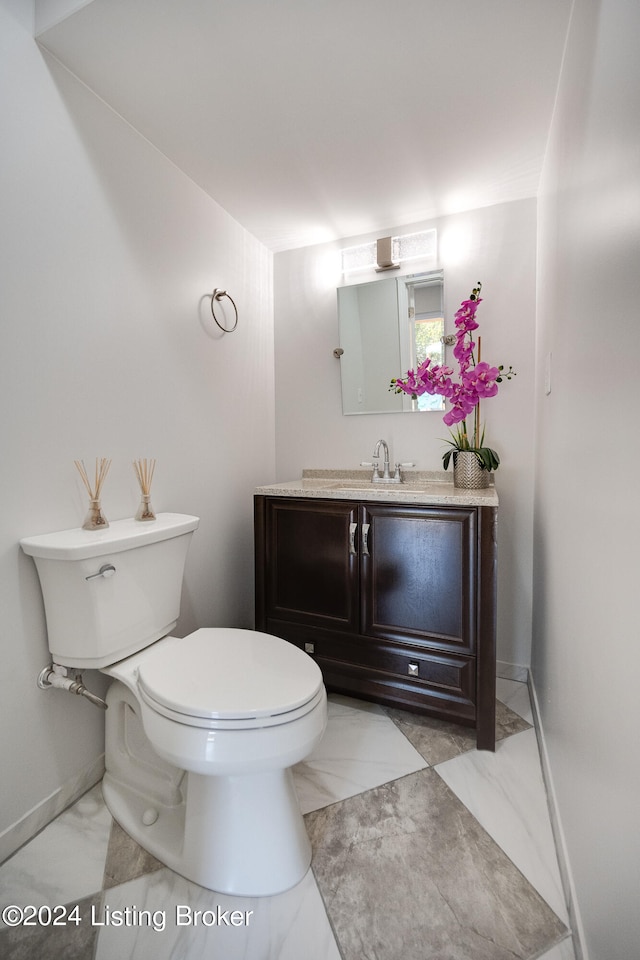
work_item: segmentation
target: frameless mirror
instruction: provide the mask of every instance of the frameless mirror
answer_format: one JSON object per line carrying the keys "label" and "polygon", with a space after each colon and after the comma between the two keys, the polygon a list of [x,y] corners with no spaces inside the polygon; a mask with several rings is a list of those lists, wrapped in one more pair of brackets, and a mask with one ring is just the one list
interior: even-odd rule
{"label": "frameless mirror", "polygon": [[338,288],[338,302],[341,374],[343,415],[444,410],[443,397],[425,395],[414,401],[405,394],[397,394],[389,390],[390,379],[404,375],[408,369],[414,369],[428,356],[435,363],[444,363],[444,347],[441,341],[444,331],[443,270],[401,277],[389,277],[365,283]]}

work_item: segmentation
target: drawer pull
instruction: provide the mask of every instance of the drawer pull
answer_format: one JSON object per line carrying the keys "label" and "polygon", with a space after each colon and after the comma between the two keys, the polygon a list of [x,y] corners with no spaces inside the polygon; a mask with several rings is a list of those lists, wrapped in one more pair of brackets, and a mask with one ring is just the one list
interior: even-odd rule
{"label": "drawer pull", "polygon": [[356,533],[358,525],[357,523],[350,523],[349,528],[349,552],[352,556],[356,554],[356,547],[355,543]]}
{"label": "drawer pull", "polygon": [[362,525],[362,541],[363,553],[365,556],[369,556],[368,538],[370,526],[370,524],[366,523]]}
{"label": "drawer pull", "polygon": [[419,676],[419,665],[416,663],[408,663],[408,675],[413,676]]}

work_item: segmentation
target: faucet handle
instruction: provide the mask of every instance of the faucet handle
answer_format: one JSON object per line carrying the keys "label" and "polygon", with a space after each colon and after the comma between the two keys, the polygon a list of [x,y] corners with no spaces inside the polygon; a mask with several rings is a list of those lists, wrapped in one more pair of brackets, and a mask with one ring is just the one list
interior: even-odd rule
{"label": "faucet handle", "polygon": [[411,467],[415,467],[415,462],[398,462],[395,467],[394,480],[402,482],[403,476],[402,478],[401,468]]}
{"label": "faucet handle", "polygon": [[373,462],[365,461],[360,461],[360,466],[373,467],[372,482],[379,478],[379,471],[378,462],[377,458],[374,458]]}

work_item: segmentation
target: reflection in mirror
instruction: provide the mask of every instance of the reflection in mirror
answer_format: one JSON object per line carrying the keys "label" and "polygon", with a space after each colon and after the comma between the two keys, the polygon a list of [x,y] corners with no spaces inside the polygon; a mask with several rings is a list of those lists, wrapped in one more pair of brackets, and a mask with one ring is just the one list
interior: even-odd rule
{"label": "reflection in mirror", "polygon": [[444,330],[443,271],[400,277],[390,277],[366,283],[338,288],[339,337],[342,350],[341,369],[343,415],[442,410],[444,401],[441,397],[425,395],[414,401],[406,395],[389,391],[390,380],[415,367],[428,356],[436,363],[444,363],[444,348],[441,342]]}

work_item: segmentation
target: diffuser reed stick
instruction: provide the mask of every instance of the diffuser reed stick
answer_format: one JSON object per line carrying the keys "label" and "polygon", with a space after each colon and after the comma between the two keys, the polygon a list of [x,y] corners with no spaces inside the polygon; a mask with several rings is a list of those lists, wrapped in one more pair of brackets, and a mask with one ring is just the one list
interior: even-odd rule
{"label": "diffuser reed stick", "polygon": [[106,458],[96,458],[93,485],[90,481],[83,461],[74,460],[74,462],[89,496],[90,504],[88,513],[83,524],[83,529],[92,530],[109,527],[109,524],[101,509],[101,492],[112,461]]}
{"label": "diffuser reed stick", "polygon": [[141,502],[135,517],[136,520],[143,521],[155,520],[156,518],[150,503],[150,494],[152,481],[156,463],[155,459],[148,460],[146,458],[133,461],[134,470],[136,474],[141,491]]}

